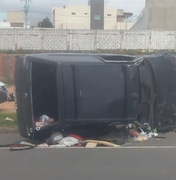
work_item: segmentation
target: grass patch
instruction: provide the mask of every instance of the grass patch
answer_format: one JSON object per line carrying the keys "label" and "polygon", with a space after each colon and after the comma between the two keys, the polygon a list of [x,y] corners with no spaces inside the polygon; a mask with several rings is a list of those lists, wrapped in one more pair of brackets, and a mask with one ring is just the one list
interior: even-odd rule
{"label": "grass patch", "polygon": [[7,76],[5,77],[0,79],[2,82],[8,85],[14,85],[14,77]]}
{"label": "grass patch", "polygon": [[[13,129],[17,129],[17,119],[16,121],[17,117],[16,119],[16,113],[14,112],[15,113],[10,113],[0,112],[0,128],[6,128]],[[13,122],[8,120],[5,120],[7,117],[13,119],[14,121]]]}

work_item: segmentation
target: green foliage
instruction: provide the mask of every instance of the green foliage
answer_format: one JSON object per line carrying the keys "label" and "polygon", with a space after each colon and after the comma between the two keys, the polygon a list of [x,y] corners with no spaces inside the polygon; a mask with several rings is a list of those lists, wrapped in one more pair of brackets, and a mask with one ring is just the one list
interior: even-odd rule
{"label": "green foliage", "polygon": [[[17,126],[16,113],[12,113],[0,112],[0,128],[8,128],[17,129]],[[14,121],[5,120],[7,117],[14,120]]]}
{"label": "green foliage", "polygon": [[38,23],[38,27],[47,28],[53,28],[53,24],[52,23],[48,17],[44,18],[41,22]]}

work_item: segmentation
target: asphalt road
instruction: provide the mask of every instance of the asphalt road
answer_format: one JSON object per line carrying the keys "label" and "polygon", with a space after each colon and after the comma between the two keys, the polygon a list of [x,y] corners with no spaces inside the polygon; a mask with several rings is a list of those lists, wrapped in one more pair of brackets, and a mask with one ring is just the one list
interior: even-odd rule
{"label": "asphalt road", "polygon": [[[175,180],[176,164],[175,155],[176,157],[176,148],[154,148],[156,149],[150,148],[110,149],[68,149],[36,149],[23,151],[13,152],[6,150],[0,150],[0,160],[1,164],[0,171],[0,179],[5,180],[43,180],[92,180],[113,180],[117,179],[122,180],[159,180]],[[165,140],[151,140],[145,143],[132,144],[134,146],[138,145],[145,146],[161,146],[176,146],[176,134],[169,134]],[[20,139],[19,135],[0,135],[0,143],[9,143]],[[129,146],[133,146],[129,144]]]}
{"label": "asphalt road", "polygon": [[176,149],[43,149],[39,150],[34,150],[25,151],[17,152],[10,152],[6,150],[1,150],[0,153],[1,164],[0,171],[0,179],[5,180],[17,180],[21,179],[26,180],[72,180],[113,180],[117,179],[122,180],[150,180],[148,179],[157,180],[175,180],[176,164],[175,158]]}

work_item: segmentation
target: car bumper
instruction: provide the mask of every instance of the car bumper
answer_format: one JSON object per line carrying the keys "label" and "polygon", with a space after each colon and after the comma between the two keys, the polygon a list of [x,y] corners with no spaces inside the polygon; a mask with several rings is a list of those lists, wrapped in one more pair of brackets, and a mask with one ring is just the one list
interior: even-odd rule
{"label": "car bumper", "polygon": [[0,103],[6,102],[8,98],[7,92],[4,91],[0,91]]}

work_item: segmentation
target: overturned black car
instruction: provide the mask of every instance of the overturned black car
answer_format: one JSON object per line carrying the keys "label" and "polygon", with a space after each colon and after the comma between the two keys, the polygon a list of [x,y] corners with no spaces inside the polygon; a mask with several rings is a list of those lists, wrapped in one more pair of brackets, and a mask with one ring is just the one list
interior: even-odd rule
{"label": "overturned black car", "polygon": [[63,129],[70,126],[86,125],[93,124],[130,123],[136,120],[142,123],[149,123],[151,127],[159,128],[168,125],[172,125],[176,119],[176,82],[173,77],[176,76],[176,58],[171,55],[166,53],[140,57],[122,55],[94,54],[77,54],[61,53],[57,54],[54,53],[50,54],[41,54],[29,55],[22,57],[17,57],[15,69],[15,82],[18,125],[21,136],[25,137],[34,136],[43,132],[50,131],[59,128]]}

